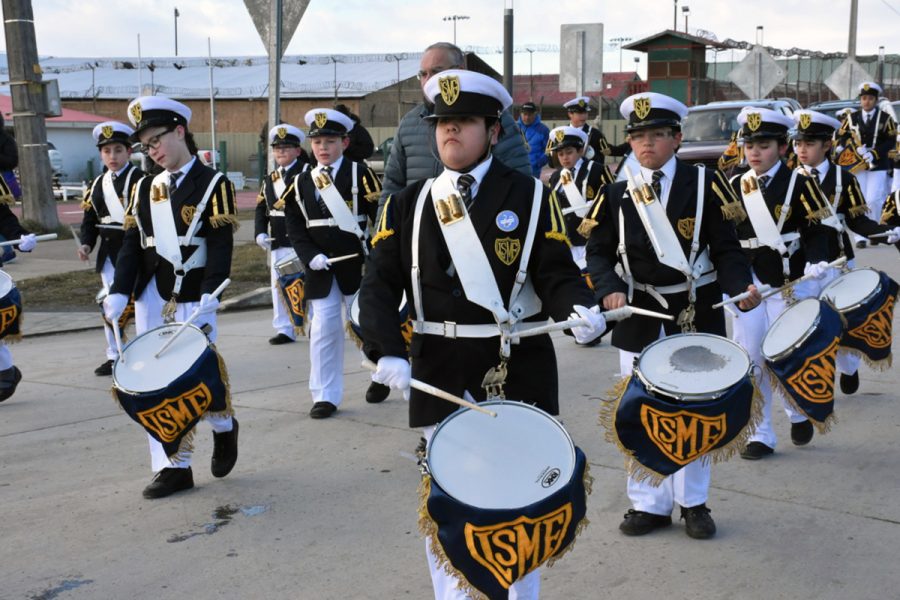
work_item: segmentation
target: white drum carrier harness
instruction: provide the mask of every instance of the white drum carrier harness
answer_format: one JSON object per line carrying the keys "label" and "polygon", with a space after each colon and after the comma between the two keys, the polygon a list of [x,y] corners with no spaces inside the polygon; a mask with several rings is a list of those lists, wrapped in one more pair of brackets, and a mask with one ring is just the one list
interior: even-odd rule
{"label": "white drum carrier harness", "polygon": [[351,161],[352,201],[352,209],[348,207],[344,199],[334,184],[332,177],[319,166],[310,171],[314,183],[332,218],[310,219],[304,205],[300,192],[299,186],[295,186],[295,198],[307,223],[307,228],[320,227],[336,227],[345,232],[350,233],[357,237],[360,243],[364,256],[368,256],[367,237],[367,231],[360,227],[360,223],[365,224],[368,218],[366,214],[358,215],[358,202],[359,190],[357,176],[358,163]]}
{"label": "white drum carrier harness", "polygon": [[[272,173],[272,183],[275,196],[273,204],[278,202],[278,201],[283,195],[287,187],[287,182],[280,174],[278,170],[277,170]],[[284,209],[277,209],[272,206],[267,204],[267,216],[272,217],[285,217]],[[309,167],[309,165],[304,163],[300,173],[305,172]]]}
{"label": "white drum carrier harness", "polygon": [[662,286],[655,286],[635,281],[630,269],[625,242],[625,224],[620,203],[618,218],[619,243],[617,249],[623,269],[623,277],[628,286],[628,302],[632,301],[634,289],[650,294],[664,309],[669,307],[664,295],[688,291],[688,305],[677,317],[683,332],[694,332],[696,292],[697,288],[716,281],[717,275],[709,257],[709,249],[699,252],[699,242],[705,198],[705,166],[697,165],[698,180],[694,223],[691,246],[686,262],[684,252],[661,203],[650,185],[644,184],[628,190],[635,203],[635,207],[650,237],[658,242],[652,246],[659,261],[682,272],[686,278],[685,283]]}
{"label": "white drum carrier harness", "polygon": [[[99,182],[103,193],[103,201],[107,212],[107,216],[101,216],[99,221],[103,224],[122,224],[124,221],[126,207],[115,190],[114,182],[112,178],[113,174],[111,171],[107,171],[104,175],[94,182],[91,193],[91,199],[96,198],[96,189]],[[129,168],[125,181],[124,188],[126,195],[130,187],[131,179],[135,169]],[[95,209],[96,212],[96,201],[94,201]]]}
{"label": "white drum carrier harness", "polygon": [[743,248],[752,249],[763,247],[771,248],[781,255],[784,279],[786,284],[790,279],[790,258],[800,247],[800,232],[781,233],[789,213],[798,171],[792,171],[786,196],[782,205],[777,224],[768,209],[763,194],[758,185],[757,177],[751,171],[744,174],[741,178],[741,191],[746,212],[757,237],[739,241]]}
{"label": "white drum carrier harness", "polygon": [[580,189],[575,185],[576,173],[569,169],[563,168],[560,173],[560,177],[557,186],[564,191],[571,210],[565,211],[563,213],[573,212],[577,215],[583,217],[591,205],[586,202],[588,182],[591,174],[595,165],[594,161],[587,161],[587,170]]}
{"label": "white drum carrier harness", "polygon": [[[520,322],[540,312],[541,302],[535,292],[527,271],[538,223],[543,188],[541,183],[535,179],[533,197],[527,232],[521,251],[519,266],[508,302],[504,303],[488,259],[467,210],[448,173],[444,172],[436,178],[428,179],[417,197],[413,221],[411,279],[416,318],[413,322],[413,331],[420,334],[436,335],[449,338],[481,338],[500,337],[500,364],[487,372],[482,385],[489,397],[504,397],[503,385],[505,381],[511,344],[516,333],[542,324]],[[419,245],[422,214],[429,191],[441,231],[451,256],[450,276],[456,270],[462,284],[467,300],[491,312],[495,320],[494,324],[458,324],[454,322],[435,322],[426,320],[422,302],[422,288],[419,255]]]}
{"label": "white drum carrier harness", "polygon": [[[165,322],[173,322],[177,300],[184,278],[191,270],[204,267],[206,263],[207,253],[206,239],[194,236],[200,226],[201,217],[216,187],[223,176],[221,172],[216,172],[209,184],[201,200],[194,209],[192,219],[184,236],[178,236],[167,182],[170,173],[164,171],[151,179],[150,198],[150,214],[154,235],[148,237],[142,228],[140,219],[135,219],[140,232],[142,249],[155,247],[158,255],[173,266],[175,277],[171,298],[162,309]],[[196,247],[186,262],[182,260],[181,248],[191,246]]]}

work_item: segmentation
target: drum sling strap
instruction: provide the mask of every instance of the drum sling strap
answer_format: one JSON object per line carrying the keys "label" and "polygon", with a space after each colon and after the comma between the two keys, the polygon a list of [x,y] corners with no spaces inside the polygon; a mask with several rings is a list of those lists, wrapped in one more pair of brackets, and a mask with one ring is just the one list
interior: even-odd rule
{"label": "drum sling strap", "polygon": [[[741,240],[741,246],[745,248],[756,248],[762,246],[770,247],[781,255],[784,280],[786,284],[790,279],[790,258],[800,246],[800,236],[798,232],[790,232],[782,234],[783,227],[789,214],[798,172],[792,171],[787,193],[781,208],[781,213],[776,224],[767,206],[762,192],[759,188],[756,176],[751,172],[745,173],[741,178],[741,190],[746,212],[757,237],[749,240]],[[785,293],[789,293],[789,287]]]}
{"label": "drum sling strap", "polygon": [[[541,311],[541,304],[527,275],[527,271],[538,222],[543,188],[539,181],[535,180],[529,224],[520,257],[519,266],[509,300],[509,310],[505,307],[491,267],[465,206],[458,194],[449,174],[445,172],[436,178],[427,180],[417,198],[413,220],[411,278],[416,319],[413,323],[413,330],[418,333],[438,335],[451,338],[462,337],[482,338],[500,336],[500,364],[488,371],[482,384],[488,397],[504,397],[503,386],[506,378],[510,347],[514,333],[540,324],[525,324],[520,321]],[[419,244],[422,213],[429,193],[445,241],[451,256],[452,265],[459,277],[467,300],[491,312],[496,324],[458,325],[454,322],[437,323],[425,321],[422,300],[421,278],[419,263]]]}
{"label": "drum sling strap", "polygon": [[[195,208],[192,219],[184,236],[178,236],[167,183],[169,173],[164,171],[153,178],[151,188],[150,214],[154,233],[154,237],[144,237],[142,245],[146,248],[155,246],[157,254],[173,266],[175,278],[171,297],[163,307],[162,316],[167,323],[173,320],[183,280],[189,271],[205,266],[207,255],[206,240],[202,238],[195,238],[194,235],[199,227],[200,220],[211,196],[223,175],[216,171],[201,200]],[[181,247],[197,246],[188,260],[183,262]]]}
{"label": "drum sling strap", "polygon": [[[117,223],[123,223],[125,216],[125,207],[115,190],[115,186],[112,178],[113,172],[107,171],[101,178],[101,186],[103,194],[103,201],[108,215],[100,218],[100,222],[104,224]],[[131,176],[132,176],[134,169],[128,169],[124,189],[126,194],[129,189]],[[95,188],[92,192],[92,199],[94,196]],[[94,204],[96,212],[96,200]]]}
{"label": "drum sling strap", "polygon": [[585,211],[591,206],[585,202],[587,184],[592,169],[593,161],[585,161],[587,170],[582,186],[580,191],[575,182],[576,174],[570,170],[565,168],[561,170],[559,183],[564,192],[570,207],[574,209],[574,213],[579,216],[583,216]]}
{"label": "drum sling strap", "polygon": [[297,200],[306,218],[308,227],[326,226],[331,227],[337,227],[342,231],[353,234],[359,240],[364,256],[368,256],[367,238],[366,233],[359,224],[367,219],[366,215],[358,215],[358,181],[357,173],[358,163],[351,161],[352,201],[352,211],[349,207],[337,189],[331,176],[318,167],[311,171],[312,179],[323,201],[332,217],[323,219],[309,219],[301,200],[298,186],[297,193]]}

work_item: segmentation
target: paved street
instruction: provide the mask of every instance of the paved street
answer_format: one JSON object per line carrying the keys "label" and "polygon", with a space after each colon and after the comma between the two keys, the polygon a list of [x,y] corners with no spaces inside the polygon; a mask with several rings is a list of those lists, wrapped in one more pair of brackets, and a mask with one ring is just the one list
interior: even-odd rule
{"label": "paved street", "polygon": [[[255,310],[220,314],[219,348],[228,366],[240,430],[240,460],[229,477],[216,481],[208,471],[213,438],[206,424],[199,426],[194,465],[195,489],[164,500],[146,501],[140,493],[151,477],[145,435],[110,399],[110,379],[93,376],[93,368],[103,360],[100,329],[28,337],[11,349],[25,377],[14,397],[0,405],[0,598],[76,599],[249,598],[355,599],[428,598],[431,594],[422,541],[416,529],[418,471],[411,456],[420,434],[406,427],[406,403],[395,395],[381,405],[367,405],[362,398],[369,380],[352,343],[345,349],[346,401],[332,420],[309,420],[308,343],[270,347],[270,312]],[[714,467],[710,503],[720,533],[710,541],[689,540],[676,516],[673,527],[642,538],[626,538],[616,530],[627,503],[622,455],[604,439],[597,418],[601,395],[613,384],[618,357],[607,343],[593,349],[579,348],[562,335],[555,337],[560,367],[562,422],[588,458],[595,481],[588,505],[590,524],[567,557],[543,572],[542,598],[877,599],[898,597],[900,574],[894,565],[900,548],[900,510],[898,369],[878,373],[862,367],[860,393],[837,399],[838,422],[832,432],[801,448],[790,445],[788,421],[779,410],[774,421],[780,440],[775,456],[754,463],[736,458]],[[862,250],[860,263],[875,265],[900,280],[900,261],[893,247]],[[40,246],[33,256],[21,258],[8,269],[18,278],[42,257]],[[60,318],[27,313],[26,326],[33,320]]]}

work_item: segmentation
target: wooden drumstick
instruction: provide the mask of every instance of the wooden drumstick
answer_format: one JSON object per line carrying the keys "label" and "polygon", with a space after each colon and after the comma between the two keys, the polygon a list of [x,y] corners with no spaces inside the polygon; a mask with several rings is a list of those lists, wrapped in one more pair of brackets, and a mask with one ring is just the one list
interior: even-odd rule
{"label": "wooden drumstick", "polygon": [[111,322],[111,327],[113,331],[115,341],[117,349],[119,361],[124,365],[126,362],[123,351],[121,338],[121,334],[119,326],[119,319],[117,318]]}
{"label": "wooden drumstick", "polygon": [[[154,358],[158,358],[163,352],[171,346],[174,342],[184,331],[200,314],[200,307],[198,306],[186,320],[181,325],[175,333],[154,356]],[[230,278],[226,278],[212,293],[211,296],[218,297],[231,282]]]}
{"label": "wooden drumstick", "polygon": [[[410,387],[414,388],[437,397],[467,408],[483,413],[492,417],[497,417],[496,413],[469,401],[426,383],[415,379],[410,379]],[[363,367],[372,371],[376,371],[378,365],[365,358],[362,362]]]}
{"label": "wooden drumstick", "polygon": [[354,253],[352,254],[344,255],[327,259],[326,262],[330,265],[334,263],[350,259],[359,256],[359,253]]}
{"label": "wooden drumstick", "polygon": [[[590,322],[582,318],[576,318],[524,330],[513,334],[512,339],[534,336],[572,328],[580,326],[591,326]],[[674,320],[673,316],[666,314],[631,306],[625,306],[617,309],[614,309],[600,313],[606,321],[617,321],[627,319],[635,314],[652,317],[664,320]]]}
{"label": "wooden drumstick", "polygon": [[[57,239],[58,236],[55,232],[50,234],[44,234],[35,236],[35,241],[46,241],[53,240]],[[18,239],[2,242],[0,242],[0,247],[15,245],[19,244],[23,241],[23,237]]]}

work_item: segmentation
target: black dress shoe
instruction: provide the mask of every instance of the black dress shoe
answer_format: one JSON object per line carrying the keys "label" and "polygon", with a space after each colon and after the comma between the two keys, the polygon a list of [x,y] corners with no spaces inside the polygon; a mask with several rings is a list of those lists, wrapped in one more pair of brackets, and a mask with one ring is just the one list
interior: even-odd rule
{"label": "black dress shoe", "polygon": [[157,473],[152,481],[143,491],[143,497],[147,499],[153,499],[162,498],[183,490],[194,488],[192,470],[189,466],[188,468],[166,468]]}
{"label": "black dress shoe", "polygon": [[647,534],[656,529],[670,526],[672,522],[670,515],[658,515],[642,511],[637,511],[630,508],[624,516],[624,520],[620,523],[619,528],[622,533],[629,536],[639,536]]}
{"label": "black dress shoe", "polygon": [[112,373],[112,368],[115,361],[113,360],[107,360],[99,366],[94,370],[94,374],[98,376],[110,376]]}
{"label": "black dress shoe", "polygon": [[761,442],[755,441],[750,441],[740,453],[741,458],[748,460],[758,460],[774,453],[774,449]]}
{"label": "black dress shoe", "polygon": [[791,428],[791,440],[794,445],[801,446],[808,444],[814,436],[814,428],[812,424],[809,420],[797,423],[792,423]]}
{"label": "black dress shoe", "polygon": [[859,387],[859,378],[858,371],[850,374],[841,373],[839,381],[841,391],[845,394],[849,395],[855,393]]}
{"label": "black dress shoe", "polygon": [[690,537],[696,539],[705,539],[710,538],[716,534],[716,526],[710,514],[710,509],[708,509],[704,503],[696,506],[687,508],[681,506],[681,517],[685,522],[686,533]]}
{"label": "black dress shoe", "polygon": [[390,393],[390,387],[373,381],[368,388],[365,397],[367,403],[380,403],[388,397]]}
{"label": "black dress shoe", "polygon": [[335,405],[329,402],[323,401],[321,402],[316,402],[311,409],[309,414],[312,419],[324,419],[329,417],[338,409]]}
{"label": "black dress shoe", "polygon": [[212,475],[218,478],[224,477],[229,474],[235,464],[238,457],[238,442],[239,424],[236,418],[232,418],[233,428],[231,431],[219,433],[213,432],[214,442],[214,449],[211,464],[211,469]]}
{"label": "black dress shoe", "polygon": [[283,333],[280,333],[273,337],[268,340],[269,344],[274,345],[279,345],[291,343],[295,342],[295,340]]}
{"label": "black dress shoe", "polygon": [[856,247],[859,249],[862,249],[867,247],[867,243],[865,240],[861,240],[856,243]]}
{"label": "black dress shoe", "polygon": [[11,397],[15,392],[18,385],[22,378],[22,372],[14,365],[6,370],[0,371],[0,402],[1,402]]}

